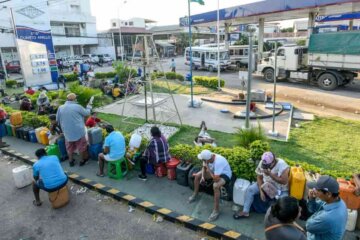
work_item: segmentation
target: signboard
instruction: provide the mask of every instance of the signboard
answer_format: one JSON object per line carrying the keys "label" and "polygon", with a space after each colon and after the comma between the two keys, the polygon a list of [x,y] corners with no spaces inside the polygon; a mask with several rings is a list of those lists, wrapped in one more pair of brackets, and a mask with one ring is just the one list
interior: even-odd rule
{"label": "signboard", "polygon": [[316,18],[316,22],[323,22],[336,21],[349,20],[356,19],[360,19],[360,12],[354,12],[352,13],[338,14],[334,15],[324,16],[317,16]]}
{"label": "signboard", "polygon": [[16,31],[16,41],[24,79],[27,86],[42,85],[49,84],[56,81],[58,76],[58,72],[51,32],[50,22],[48,14],[48,10],[47,1],[45,0],[36,1],[36,4],[31,5],[32,1],[24,0],[14,0],[13,2],[16,7],[12,8],[12,13],[13,21]]}

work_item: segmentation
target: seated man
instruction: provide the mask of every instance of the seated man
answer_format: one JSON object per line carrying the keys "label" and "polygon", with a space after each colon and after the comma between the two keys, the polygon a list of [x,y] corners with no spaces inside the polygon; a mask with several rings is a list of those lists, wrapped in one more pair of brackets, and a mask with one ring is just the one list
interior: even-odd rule
{"label": "seated man", "polygon": [[33,166],[33,176],[35,181],[33,183],[33,190],[35,198],[33,202],[34,206],[39,206],[43,203],[40,199],[40,195],[39,193],[41,189],[47,192],[53,192],[59,190],[67,184],[68,178],[63,169],[57,156],[53,155],[48,157],[45,149],[41,148],[36,151],[35,154],[38,160]]}
{"label": "seated man", "polygon": [[30,99],[25,96],[23,96],[22,98],[21,96],[20,105],[20,110],[23,111],[31,111],[33,107],[32,106]]}
{"label": "seated man", "polygon": [[122,93],[121,95],[121,90],[118,84],[116,83],[113,88],[112,91],[112,95],[114,100],[119,97],[121,97]]}
{"label": "seated man", "polygon": [[[324,175],[319,178],[316,182],[311,182],[307,184],[310,190],[307,207],[312,216],[306,221],[307,239],[310,240],[322,239],[337,240],[343,239],[345,233],[347,218],[347,208],[343,200],[339,196],[339,185],[335,178]],[[317,197],[319,200],[315,201]]]}
{"label": "seated man", "polygon": [[279,197],[288,196],[289,192],[288,184],[289,178],[289,172],[290,168],[285,161],[279,158],[275,158],[275,155],[271,152],[266,152],[262,155],[262,159],[259,164],[255,171],[257,175],[257,182],[252,184],[247,190],[245,195],[245,199],[244,206],[242,211],[233,215],[234,219],[246,218],[249,217],[250,209],[254,201],[254,196],[260,195],[262,205],[265,205],[265,208],[270,206],[269,202],[274,200]]}
{"label": "seated man", "polygon": [[194,191],[193,195],[189,197],[189,203],[194,202],[196,199],[199,191],[199,187],[200,183],[204,183],[206,179],[212,179],[214,183],[213,182],[214,196],[214,207],[213,211],[209,217],[208,221],[213,221],[217,219],[220,213],[219,205],[220,197],[220,188],[230,181],[232,176],[232,171],[230,166],[227,160],[221,155],[215,154],[208,150],[203,150],[198,156],[199,159],[203,161],[203,166],[202,170],[195,174],[194,185]]}
{"label": "seated man", "polygon": [[97,119],[97,114],[95,111],[91,116],[90,115],[86,121],[85,126],[89,128],[93,128],[94,127],[100,122],[102,121],[98,118]]}
{"label": "seated man", "polygon": [[105,128],[108,134],[109,134],[105,139],[104,145],[103,148],[103,153],[98,154],[99,168],[99,172],[95,174],[100,177],[104,177],[104,165],[105,161],[114,161],[119,160],[124,157],[126,149],[125,146],[125,139],[122,134],[118,131],[115,131],[112,125],[107,125]]}

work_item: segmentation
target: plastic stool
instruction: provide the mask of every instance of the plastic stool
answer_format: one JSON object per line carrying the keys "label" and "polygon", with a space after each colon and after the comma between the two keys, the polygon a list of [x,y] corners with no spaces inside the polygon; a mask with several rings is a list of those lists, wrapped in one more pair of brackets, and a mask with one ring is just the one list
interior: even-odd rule
{"label": "plastic stool", "polygon": [[121,179],[126,175],[128,171],[127,160],[123,157],[122,159],[114,161],[108,161],[108,174],[109,178],[117,179]]}

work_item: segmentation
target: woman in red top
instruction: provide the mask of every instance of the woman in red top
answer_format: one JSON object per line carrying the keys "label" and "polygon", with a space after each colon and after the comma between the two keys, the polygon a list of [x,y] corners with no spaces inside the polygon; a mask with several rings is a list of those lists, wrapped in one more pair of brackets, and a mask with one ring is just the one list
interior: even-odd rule
{"label": "woman in red top", "polygon": [[27,87],[29,88],[24,92],[29,95],[33,95],[35,92],[31,87]]}

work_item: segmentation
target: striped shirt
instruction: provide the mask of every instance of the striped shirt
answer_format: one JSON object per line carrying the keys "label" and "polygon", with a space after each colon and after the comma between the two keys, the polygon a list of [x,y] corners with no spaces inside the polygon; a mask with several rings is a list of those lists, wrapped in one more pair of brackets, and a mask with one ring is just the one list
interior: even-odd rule
{"label": "striped shirt", "polygon": [[170,160],[169,147],[168,143],[165,137],[161,136],[160,138],[152,138],[149,143],[146,150],[145,151],[145,155],[148,159],[149,162],[153,164],[160,163],[164,163]]}

